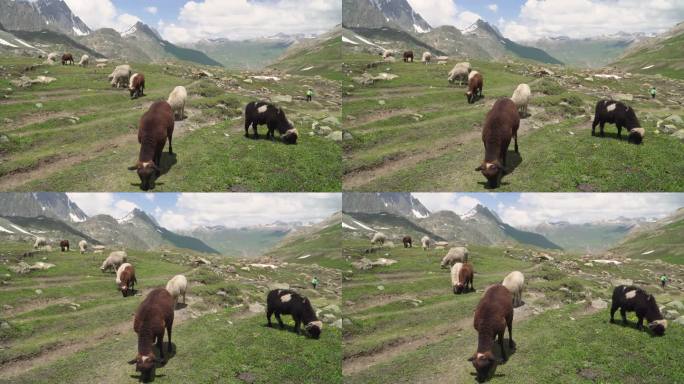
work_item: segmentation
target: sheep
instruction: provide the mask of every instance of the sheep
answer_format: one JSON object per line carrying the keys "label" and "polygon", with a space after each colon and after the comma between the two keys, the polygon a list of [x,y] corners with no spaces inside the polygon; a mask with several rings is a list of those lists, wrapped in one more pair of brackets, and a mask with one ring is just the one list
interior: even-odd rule
{"label": "sheep", "polygon": [[97,65],[96,63],[96,68],[104,68],[108,65],[105,63],[98,63]]}
{"label": "sheep", "polygon": [[381,246],[384,244],[387,239],[384,233],[380,232],[376,232],[372,237],[371,241],[371,245],[375,245],[378,244]]}
{"label": "sheep", "polygon": [[298,132],[296,128],[292,128],[292,129],[287,130],[281,137],[284,143],[289,144],[296,144],[297,142],[298,136]]}
{"label": "sheep", "polygon": [[643,323],[644,317],[648,322],[648,328],[656,335],[660,336],[664,335],[667,325],[667,320],[664,319],[653,295],[649,294],[642,289],[635,286],[629,286],[621,285],[614,288],[610,313],[610,323],[614,323],[614,315],[618,308],[622,318],[623,324],[627,324],[626,311],[635,311],[638,319],[636,326],[638,330],[643,330]]}
{"label": "sheep", "polygon": [[483,78],[481,74],[476,71],[471,71],[468,76],[468,90],[465,94],[467,98],[469,104],[475,103],[478,98],[483,97],[482,91],[483,85]]}
{"label": "sheep", "polygon": [[402,242],[404,246],[404,248],[412,248],[412,240],[411,236],[405,236],[402,238]]}
{"label": "sheep", "polygon": [[85,54],[83,55],[82,55],[80,60],[78,64],[79,66],[86,67],[89,65],[89,61],[90,59],[89,55]]}
{"label": "sheep", "polygon": [[184,110],[187,98],[187,92],[185,87],[181,86],[176,86],[173,90],[169,95],[167,102],[172,108],[173,112],[174,119],[178,116],[178,120],[184,120]]}
{"label": "sheep", "polygon": [[61,60],[61,64],[64,65],[73,65],[74,63],[73,55],[70,53],[66,53],[62,55]]}
{"label": "sheep", "polygon": [[521,117],[527,116],[527,110],[528,104],[531,98],[531,91],[528,85],[523,83],[518,85],[513,94],[511,98],[514,103],[515,103],[519,113]]}
{"label": "sheep", "polygon": [[166,101],[157,101],[151,105],[147,112],[140,118],[138,133],[138,142],[141,144],[138,161],[135,165],[128,167],[129,170],[136,170],[141,182],[140,188],[145,191],[154,188],[154,180],[161,175],[161,156],[168,137],[169,145],[169,154],[173,155],[172,146],[172,139],[174,127],[174,120],[172,107]]}
{"label": "sheep", "polygon": [[468,261],[468,252],[467,248],[463,247],[452,247],[444,257],[441,262],[440,267],[444,269],[449,268],[453,265],[458,262],[464,263]]}
{"label": "sheep", "polygon": [[47,63],[51,65],[55,64],[60,57],[60,55],[56,52],[52,52],[47,55]]}
{"label": "sheep", "polygon": [[641,144],[643,141],[645,131],[641,126],[633,108],[630,107],[621,102],[609,100],[599,100],[596,105],[594,119],[592,123],[592,136],[595,136],[595,127],[600,124],[600,136],[604,138],[604,127],[605,123],[615,124],[618,132],[618,139],[622,140],[621,132],[623,127],[629,130],[628,143]]}
{"label": "sheep", "polygon": [[386,58],[392,57],[394,56],[394,52],[390,50],[383,50],[385,51],[381,52],[381,55],[383,59],[388,59]]}
{"label": "sheep", "polygon": [[[478,344],[477,351],[468,359],[473,365],[477,372],[477,382],[483,382],[489,379],[494,373],[498,364],[507,362],[507,356],[504,347],[504,338],[505,328],[508,328],[510,349],[515,349],[515,344],[512,338],[513,309],[511,293],[502,284],[496,284],[487,289],[475,310],[474,317],[474,327],[478,333]],[[501,349],[502,359],[496,358],[492,350],[496,336]]]}
{"label": "sheep", "polygon": [[130,65],[124,64],[125,65],[120,65],[116,67],[113,71],[108,77],[111,82],[112,87],[120,88],[127,87],[129,82],[129,79],[131,75],[131,69]]}
{"label": "sheep", "polygon": [[315,339],[319,339],[323,323],[318,319],[309,299],[291,290],[280,289],[270,290],[267,296],[267,316],[268,326],[272,328],[271,317],[274,313],[281,329],[285,327],[280,316],[282,314],[291,314],[295,322],[294,332],[300,334],[300,324],[305,324],[304,328],[311,337]]}
{"label": "sheep", "polygon": [[131,100],[139,97],[144,96],[145,80],[144,74],[140,73],[136,73],[131,76],[129,83],[129,89]]}
{"label": "sheep", "polygon": [[[165,328],[168,335],[167,350],[170,354],[173,350],[173,346],[171,340],[172,327],[174,318],[173,299],[171,295],[163,288],[156,288],[150,292],[137,309],[134,320],[134,330],[138,336],[138,352],[135,358],[129,361],[128,364],[136,364],[136,371],[141,373],[141,381],[145,382],[149,381],[157,362],[164,364],[163,338]],[[155,341],[160,354],[160,359],[156,358],[153,348],[153,344]]]}
{"label": "sheep", "polygon": [[459,81],[459,85],[462,85],[463,81],[468,79],[468,76],[471,71],[471,67],[469,62],[461,62],[456,64],[448,74],[448,79],[449,83],[453,83],[457,80]]}
{"label": "sheep", "polygon": [[511,138],[515,139],[515,152],[519,154],[517,139],[517,133],[520,123],[520,118],[514,102],[507,98],[503,98],[496,101],[492,108],[488,113],[485,120],[482,135],[482,139],[485,149],[485,154],[483,162],[474,171],[480,171],[488,179],[488,188],[498,188],[501,179],[505,172],[506,161],[506,157]]}
{"label": "sheep", "polygon": [[187,282],[186,276],[182,275],[176,275],[166,283],[166,290],[170,293],[174,300],[174,307],[177,305],[178,299],[182,294],[183,298],[183,304],[187,303],[186,302]]}
{"label": "sheep", "polygon": [[44,237],[36,237],[33,248],[35,249],[39,249],[41,247],[46,247],[47,245],[47,239]]}
{"label": "sheep", "polygon": [[522,294],[524,287],[524,276],[521,272],[517,271],[513,271],[506,276],[501,284],[505,287],[511,292],[513,299],[513,307],[518,307],[523,305],[522,298]]}
{"label": "sheep", "polygon": [[[253,138],[258,140],[259,137],[257,129],[258,125],[267,125],[268,129],[267,138],[274,139],[274,133],[276,129],[286,143],[291,142],[293,138],[296,144],[297,132],[293,126],[292,122],[288,120],[283,109],[267,102],[262,101],[254,102],[248,103],[245,107],[245,137],[249,138],[248,130],[251,125],[254,134]],[[293,134],[295,134],[286,140],[286,136]]]}
{"label": "sheep", "polygon": [[86,240],[80,240],[78,244],[79,248],[81,254],[83,254],[87,251],[88,245],[88,244]]}
{"label": "sheep", "polygon": [[455,263],[450,269],[453,292],[455,294],[467,293],[469,291],[474,291],[473,282],[473,276],[474,272],[471,264],[467,263]]}
{"label": "sheep", "polygon": [[117,271],[120,265],[127,261],[127,255],[125,251],[112,251],[109,255],[103,262],[100,269],[104,272],[110,269]]}
{"label": "sheep", "polygon": [[410,51],[405,51],[403,54],[403,61],[406,62],[410,62],[412,63],[414,58],[414,54],[413,51],[408,50]]}
{"label": "sheep", "polygon": [[432,240],[426,235],[421,238],[421,243],[423,250],[429,250]]}
{"label": "sheep", "polygon": [[122,293],[123,297],[127,297],[129,293],[134,293],[134,286],[137,281],[134,268],[130,263],[122,263],[118,268],[116,272],[116,283],[119,289]]}
{"label": "sheep", "polygon": [[69,240],[61,240],[60,243],[60,251],[63,252],[68,252],[69,250]]}
{"label": "sheep", "polygon": [[422,55],[422,59],[421,59],[425,64],[429,64],[432,58],[432,54],[431,53],[426,51]]}

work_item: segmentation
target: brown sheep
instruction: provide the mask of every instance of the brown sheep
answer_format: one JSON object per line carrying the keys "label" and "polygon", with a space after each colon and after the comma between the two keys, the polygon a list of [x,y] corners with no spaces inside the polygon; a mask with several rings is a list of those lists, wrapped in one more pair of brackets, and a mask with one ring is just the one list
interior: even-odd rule
{"label": "brown sheep", "polygon": [[409,236],[404,236],[402,239],[402,241],[405,249],[406,248],[412,248],[412,238]]}
{"label": "brown sheep", "polygon": [[474,276],[474,271],[472,265],[468,263],[455,263],[451,268],[451,273],[453,293],[456,294],[460,294],[475,291],[473,284]]}
{"label": "brown sheep", "polygon": [[481,74],[476,71],[471,71],[468,76],[468,90],[465,95],[469,104],[475,103],[478,98],[483,96],[482,92],[483,84],[483,78]]}
{"label": "brown sheep", "polygon": [[[157,362],[164,364],[163,340],[165,328],[168,335],[168,345],[167,350],[170,354],[173,349],[171,338],[171,334],[174,317],[174,298],[163,288],[156,288],[150,292],[144,300],[139,306],[136,312],[134,322],[134,330],[138,336],[138,352],[136,357],[128,362],[128,364],[136,364],[136,371],[141,372],[141,381],[149,381],[152,375]],[[155,341],[160,355],[159,359],[155,356],[153,348]]]}
{"label": "brown sheep", "polygon": [[69,240],[61,240],[60,243],[60,248],[61,252],[68,252],[70,249]]}
{"label": "brown sheep", "polygon": [[[501,284],[496,284],[487,289],[475,310],[474,319],[474,327],[478,333],[478,344],[477,351],[467,361],[471,361],[477,372],[477,382],[483,382],[489,379],[494,373],[498,363],[505,363],[507,359],[503,339],[506,327],[508,328],[510,349],[515,349],[515,344],[512,338],[512,329],[513,315],[512,296],[509,290]],[[492,350],[496,336],[501,348],[502,359],[496,358]]]}
{"label": "brown sheep", "polygon": [[139,97],[144,96],[145,78],[143,73],[136,73],[131,76],[129,83],[129,89],[131,100]]}
{"label": "brown sheep", "polygon": [[74,65],[74,60],[72,54],[68,53],[66,53],[62,55],[61,61],[62,65],[68,65],[66,64]]}
{"label": "brown sheep", "polygon": [[413,51],[405,51],[403,54],[403,61],[406,62],[410,62],[412,63],[414,58],[414,54]]}
{"label": "brown sheep", "polygon": [[137,281],[135,274],[135,270],[133,266],[129,263],[124,263],[117,269],[116,276],[117,274],[116,281],[118,288],[122,293],[123,297],[127,297],[129,294],[133,294],[134,285]]}
{"label": "brown sheep", "polygon": [[146,191],[154,187],[154,181],[161,173],[160,165],[161,161],[161,156],[168,137],[169,144],[169,154],[173,154],[172,147],[172,138],[174,127],[174,116],[170,105],[165,101],[157,101],[151,105],[147,112],[142,116],[139,123],[138,140],[141,145],[138,162],[127,169],[132,170],[136,170],[141,181],[141,189]]}
{"label": "brown sheep", "polygon": [[496,101],[492,108],[488,113],[485,120],[482,135],[482,139],[485,149],[485,156],[482,164],[474,170],[481,171],[483,175],[488,179],[488,188],[498,188],[501,178],[505,173],[506,157],[511,138],[515,139],[515,152],[518,153],[517,133],[520,123],[520,118],[515,104],[511,99],[503,98]]}

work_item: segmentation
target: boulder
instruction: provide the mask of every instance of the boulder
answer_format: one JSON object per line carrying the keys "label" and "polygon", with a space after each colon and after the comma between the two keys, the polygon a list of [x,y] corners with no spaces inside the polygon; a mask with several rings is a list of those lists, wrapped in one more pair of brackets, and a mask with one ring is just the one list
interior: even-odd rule
{"label": "boulder", "polygon": [[671,115],[664,119],[667,121],[675,124],[679,126],[684,126],[684,120],[678,115]]}
{"label": "boulder", "polygon": [[46,270],[56,266],[54,264],[41,262],[38,262],[33,265],[30,266],[30,269],[33,270]]}
{"label": "boulder", "polygon": [[680,313],[678,311],[671,309],[670,310],[666,310],[664,314],[665,319],[672,320],[674,320],[680,317]]}
{"label": "boulder", "polygon": [[684,129],[681,129],[672,134],[672,136],[678,139],[683,142],[684,142]]}
{"label": "boulder", "polygon": [[329,116],[322,120],[321,119],[321,123],[328,124],[326,125],[338,126],[341,124],[339,119],[337,117],[333,116]]}
{"label": "boulder", "polygon": [[660,128],[660,132],[664,133],[665,134],[672,134],[676,132],[677,131],[677,127],[674,125],[670,124],[666,124],[661,127]]}
{"label": "boulder", "polygon": [[669,302],[664,306],[671,308],[672,308],[676,310],[684,312],[684,303],[682,303],[682,301],[677,300]]}
{"label": "boulder", "polygon": [[251,303],[253,304],[249,304],[248,310],[252,313],[264,313],[265,311],[265,306],[259,303]]}
{"label": "boulder", "polygon": [[611,96],[613,100],[624,101],[632,101],[633,99],[633,95],[629,94],[620,93],[616,93]]}
{"label": "boulder", "polygon": [[273,290],[280,289],[285,290],[290,289],[290,285],[286,283],[272,283],[270,284],[269,285],[269,290]]}
{"label": "boulder", "polygon": [[684,326],[684,316],[682,316],[673,321],[675,323],[681,326]]}
{"label": "boulder", "polygon": [[332,326],[336,328],[341,329],[343,328],[343,319],[337,319],[336,321],[332,323]]}
{"label": "boulder", "polygon": [[343,135],[342,131],[333,131],[333,132],[329,134],[326,138],[327,138],[334,141],[342,141],[343,139]]}
{"label": "boulder", "polygon": [[601,299],[596,299],[591,301],[591,307],[595,309],[605,309],[608,307],[608,303],[605,300]]}
{"label": "boulder", "polygon": [[275,103],[282,102],[288,103],[292,102],[293,98],[291,95],[276,95],[271,98],[273,102],[277,102]]}

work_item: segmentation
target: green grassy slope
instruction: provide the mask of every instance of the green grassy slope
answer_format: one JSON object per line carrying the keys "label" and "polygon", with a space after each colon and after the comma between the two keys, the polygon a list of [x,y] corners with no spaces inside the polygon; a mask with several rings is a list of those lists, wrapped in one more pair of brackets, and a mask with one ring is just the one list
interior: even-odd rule
{"label": "green grassy slope", "polygon": [[646,231],[639,231],[629,236],[621,243],[612,249],[614,253],[633,258],[654,259],[660,259],[664,261],[676,264],[684,264],[684,220],[679,219],[658,228]]}
{"label": "green grassy slope", "polygon": [[[652,80],[636,76],[619,82],[604,80],[587,81],[575,76],[571,70],[558,70],[569,79],[539,79],[523,75],[529,65],[471,61],[473,68],[481,72],[484,78],[484,98],[469,106],[464,95],[465,88],[447,84],[447,74],[453,64],[439,65],[406,64],[402,62],[378,64],[375,68],[366,69],[367,64],[377,60],[375,56],[344,51],[344,61],[352,71],[343,83],[343,115],[346,127],[354,138],[344,143],[344,190],[381,191],[483,191],[485,178],[474,170],[481,161],[484,151],[481,139],[481,127],[486,114],[497,97],[509,97],[519,83],[529,83],[534,94],[529,109],[531,116],[521,120],[519,135],[520,156],[516,156],[509,147],[509,160],[515,169],[503,179],[500,191],[573,191],[582,190],[611,191],[679,191],[684,189],[681,178],[674,176],[684,172],[684,143],[667,136],[653,134],[656,120],[678,112],[678,105],[634,98],[629,104],[637,111],[647,134],[644,146],[637,146],[616,140],[616,127],[607,125],[607,138],[591,137],[590,126],[596,100],[619,92],[646,96],[642,83]],[[386,72],[400,76],[392,81],[381,81],[369,86],[360,85],[351,79],[365,71],[374,74]],[[660,89],[676,92],[682,89],[677,83],[654,78]],[[631,160],[616,163],[615,158]]]}
{"label": "green grassy slope", "polygon": [[[662,41],[641,47],[637,50],[629,51],[623,56],[614,61],[611,65],[617,66],[633,72],[636,72],[655,75],[656,74],[677,79],[684,79],[684,51],[682,47],[684,44],[684,33],[680,33]],[[646,69],[643,67],[651,67]]]}
{"label": "green grassy slope", "polygon": [[282,260],[304,264],[315,263],[322,266],[333,268],[343,268],[347,264],[342,260],[341,247],[341,236],[342,230],[341,223],[335,223],[313,233],[307,233],[300,235],[295,234],[285,238],[266,254]]}
{"label": "green grassy slope", "polygon": [[342,44],[341,37],[341,31],[335,30],[310,42],[291,45],[276,62],[269,67],[281,70],[294,74],[305,76],[321,76],[327,79],[337,81],[342,80],[343,77],[340,65]]}
{"label": "green grassy slope", "polygon": [[[0,81],[1,89],[13,88],[0,105],[2,131],[10,141],[0,143],[0,151],[4,159],[0,167],[0,190],[104,191],[139,191],[137,174],[126,170],[138,157],[137,128],[138,120],[151,102],[166,98],[174,86],[183,85],[188,89],[189,99],[185,109],[187,119],[177,122],[174,131],[174,156],[162,155],[163,174],[158,181],[156,191],[328,191],[340,189],[340,147],[330,140],[308,135],[312,121],[340,113],[338,103],[322,105],[337,92],[334,83],[324,80],[314,82],[308,78],[292,76],[277,83],[255,79],[251,84],[242,81],[244,76],[240,73],[211,68],[216,78],[199,80],[192,78],[185,66],[169,66],[133,64],[133,69],[146,75],[146,97],[130,100],[126,91],[110,88],[106,78],[112,69],[83,68],[68,66],[41,67],[26,74],[32,77],[45,73],[59,79],[48,85],[35,85],[28,89],[14,89],[7,81],[18,77],[25,66],[34,63],[30,58],[4,58],[0,63],[3,73],[12,75]],[[300,132],[300,139],[297,145],[288,146],[279,141],[245,139],[242,111],[248,101],[275,95],[302,95],[304,86],[312,86],[320,103],[306,103],[297,99],[281,105]],[[236,79],[240,87],[229,85],[229,78]]]}

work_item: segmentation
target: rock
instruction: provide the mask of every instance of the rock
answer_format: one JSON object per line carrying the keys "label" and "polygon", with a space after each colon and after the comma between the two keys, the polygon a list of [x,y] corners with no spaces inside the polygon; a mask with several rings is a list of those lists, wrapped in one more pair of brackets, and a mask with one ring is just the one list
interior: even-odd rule
{"label": "rock", "polygon": [[41,103],[37,103],[35,104],[36,108],[40,108],[39,109],[43,107],[43,104]]}
{"label": "rock", "polygon": [[252,313],[263,313],[265,310],[265,306],[259,303],[251,303],[253,304],[249,304],[248,310]]}
{"label": "rock", "polygon": [[329,134],[326,138],[334,141],[342,141],[343,139],[343,135],[342,131],[333,131],[333,132]]}
{"label": "rock", "polygon": [[193,257],[191,261],[197,265],[203,264],[206,265],[211,265],[211,262],[208,260],[204,258],[200,257]]}
{"label": "rock", "polygon": [[591,301],[591,307],[597,309],[605,309],[608,307],[608,303],[605,301],[601,299],[596,299]]}
{"label": "rock", "polygon": [[291,95],[276,95],[271,98],[273,102],[283,102],[288,103],[292,102],[293,98]]}
{"label": "rock", "polygon": [[386,101],[384,100],[378,100],[378,104],[381,105],[385,105],[386,103]]}
{"label": "rock", "polygon": [[678,139],[683,142],[684,142],[684,129],[681,129],[676,132],[672,134],[672,136]]}
{"label": "rock", "polygon": [[677,300],[669,302],[665,306],[667,307],[676,309],[676,310],[684,312],[684,303],[682,303],[682,301]]}
{"label": "rock", "polygon": [[594,264],[590,262],[586,263],[584,263],[585,266],[592,267],[594,266]]}
{"label": "rock", "polygon": [[9,323],[5,321],[2,321],[0,324],[0,329],[10,329],[11,327]]}
{"label": "rock", "polygon": [[14,308],[13,306],[6,304],[5,304],[2,306],[3,310],[10,310]]}
{"label": "rock", "polygon": [[593,77],[589,76],[591,77],[584,78],[584,80],[592,82],[594,81]]}
{"label": "rock", "polygon": [[319,126],[317,130],[313,131],[317,134],[321,136],[326,136],[330,135],[333,131],[329,126]]}
{"label": "rock", "polygon": [[43,293],[42,289],[37,289],[36,288],[35,293],[39,295]]}
{"label": "rock", "polygon": [[660,129],[661,132],[665,134],[672,134],[676,132],[677,131],[677,127],[675,125],[669,124],[664,124]]}
{"label": "rock", "polygon": [[338,118],[334,116],[329,116],[322,120],[321,122],[329,125],[338,126],[341,124]]}
{"label": "rock", "polygon": [[623,263],[621,262],[616,260],[612,260],[596,259],[597,260],[592,260],[593,263],[605,265],[620,265]]}
{"label": "rock", "polygon": [[684,326],[684,316],[682,316],[678,318],[673,322],[679,325]]}
{"label": "rock", "polygon": [[339,306],[335,304],[331,304],[321,309],[322,312],[327,312],[336,314],[340,314],[341,312],[341,310]]}
{"label": "rock", "polygon": [[243,82],[250,84],[254,83],[253,82],[253,80],[249,78],[245,79],[243,79]]}
{"label": "rock", "polygon": [[271,290],[280,289],[285,290],[290,289],[290,285],[286,283],[272,283],[269,285],[269,289]]}
{"label": "rock", "polygon": [[230,265],[226,267],[226,272],[230,273],[234,273],[236,272],[236,268],[234,266]]}
{"label": "rock", "polygon": [[337,317],[332,314],[327,313],[323,315],[322,321],[323,321],[327,323],[331,323],[337,320]]}
{"label": "rock", "polygon": [[684,121],[681,116],[676,115],[672,115],[665,118],[665,121],[668,121],[680,126],[684,126]]}
{"label": "rock", "polygon": [[23,262],[19,262],[17,265],[9,266],[8,268],[15,273],[20,274],[24,274],[30,272],[30,265],[25,262],[21,261]]}
{"label": "rock", "polygon": [[385,287],[382,285],[378,285],[377,288],[378,290],[383,291],[384,291]]}
{"label": "rock", "polygon": [[351,326],[353,325],[352,321],[348,318],[343,318],[342,320],[343,326]]}
{"label": "rock", "polygon": [[351,140],[353,139],[353,135],[349,132],[347,131],[343,131],[342,135],[342,139],[345,140]]}
{"label": "rock", "polygon": [[370,260],[366,258],[362,258],[361,260],[357,261],[351,263],[352,265],[355,269],[364,270],[371,269],[372,265]]}
{"label": "rock", "polygon": [[57,80],[57,79],[52,77],[44,76],[40,75],[42,76],[39,76],[35,79],[31,80],[31,83],[35,83],[48,84]]}
{"label": "rock", "polygon": [[633,99],[633,95],[629,94],[620,93],[616,93],[616,94],[611,95],[611,97],[613,100],[624,101],[632,101]]}
{"label": "rock", "polygon": [[547,254],[542,254],[537,258],[541,261],[554,261],[554,258],[551,256]]}
{"label": "rock", "polygon": [[397,260],[382,258],[380,258],[376,260],[371,262],[371,265],[374,266],[389,266],[394,264],[398,262]]}
{"label": "rock", "polygon": [[255,383],[256,379],[255,375],[249,372],[240,372],[236,377],[237,379],[242,381],[243,382],[250,384]]}
{"label": "rock", "polygon": [[343,319],[337,319],[336,321],[332,323],[332,326],[336,328],[341,329],[343,328]]}
{"label": "rock", "polygon": [[610,281],[613,286],[625,285],[629,286],[634,284],[633,280],[629,279],[614,279]]}
{"label": "rock", "polygon": [[46,270],[56,266],[54,264],[41,262],[38,262],[31,266],[30,265],[30,269],[33,270]]}
{"label": "rock", "polygon": [[666,310],[664,314],[665,319],[670,320],[674,320],[680,317],[680,313],[677,311],[673,309],[668,309],[670,310]]}
{"label": "rock", "polygon": [[224,297],[228,296],[227,292],[226,292],[222,289],[221,289],[216,292],[216,295],[220,296],[224,296]]}

